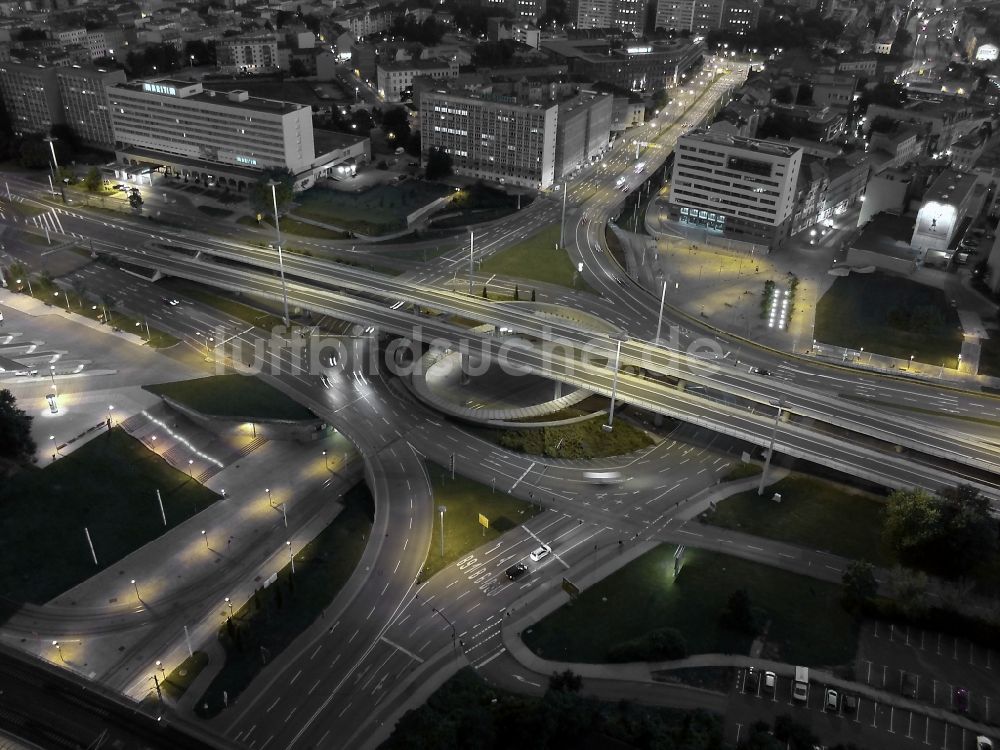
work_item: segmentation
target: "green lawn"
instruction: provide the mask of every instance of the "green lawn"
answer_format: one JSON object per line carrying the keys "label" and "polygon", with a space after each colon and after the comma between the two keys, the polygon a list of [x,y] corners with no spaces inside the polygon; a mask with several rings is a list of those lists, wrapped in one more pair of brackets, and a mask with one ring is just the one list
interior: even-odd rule
{"label": "green lawn", "polygon": [[374,520],[374,503],[366,485],[362,481],[343,496],[343,508],[333,521],[310,543],[295,553],[295,574],[286,566],[280,571],[277,581],[265,589],[259,589],[255,597],[235,613],[233,634],[226,625],[219,629],[219,638],[226,651],[226,662],[196,704],[196,713],[203,718],[215,716],[224,708],[222,692],[226,691],[231,704],[262,669],[262,653],[269,664],[323,613],[352,574],[364,550]]}
{"label": "green lawn", "polygon": [[[287,216],[281,218],[280,226],[282,233],[316,239],[339,240],[349,238],[346,232],[328,229],[324,227],[297,220]],[[236,222],[249,227],[259,228],[263,225],[273,228],[274,224],[273,217],[263,216],[261,222],[258,222],[255,216],[242,216]]]}
{"label": "green lawn", "polygon": [[[792,543],[856,559],[864,558],[878,565],[893,565],[891,555],[881,546],[881,535],[884,518],[884,504],[862,491],[852,491],[834,483],[802,475],[793,474],[766,488],[763,496],[758,496],[756,488],[719,502],[715,511],[708,511],[704,517],[709,523],[763,537]],[[774,493],[780,493],[782,497],[780,504],[770,501]]]}
{"label": "green lawn", "polygon": [[749,653],[752,637],[722,628],[718,618],[734,589],[746,589],[755,608],[759,609],[770,624],[764,657],[809,666],[833,666],[848,663],[854,656],[857,637],[857,624],[840,606],[840,587],[768,566],[712,552],[688,548],[680,575],[673,579],[674,545],[661,545],[582,593],[572,605],[563,606],[523,633],[523,640],[535,653],[547,659],[596,663],[604,662],[611,647],[663,627],[677,628],[685,638],[689,653]]}
{"label": "green lawn", "polygon": [[817,304],[814,336],[820,343],[885,355],[907,360],[912,354],[918,362],[955,368],[963,340],[957,314],[942,291],[907,279],[876,272],[871,274],[854,274],[838,278]]}
{"label": "green lawn", "polygon": [[316,418],[311,411],[256,377],[232,374],[145,386],[151,393],[167,396],[201,413],[215,416],[226,417],[285,420],[306,420]]}
{"label": "green lawn", "polygon": [[585,421],[551,427],[541,427],[506,430],[487,430],[487,436],[501,446],[510,450],[553,458],[584,459],[624,455],[653,445],[653,440],[644,432],[625,420],[617,419],[612,432],[605,432],[602,428],[607,416],[599,416]]}
{"label": "green lawn", "polygon": [[[178,471],[117,427],[109,433],[102,428],[89,442],[43,469],[31,468],[4,479],[0,486],[0,502],[5,510],[0,518],[0,587],[5,597],[18,601],[44,603],[161,535],[168,527],[163,526],[157,505],[156,490],[161,492],[169,528],[212,505],[217,495]],[[94,566],[84,534],[87,527],[100,565]]]}
{"label": "green lawn", "polygon": [[518,196],[509,194],[502,190],[490,187],[482,183],[476,183],[469,187],[462,189],[448,205],[439,212],[440,219],[431,218],[430,225],[437,229],[451,228],[495,220],[511,214],[522,208],[527,207],[532,201],[532,197],[527,195],[518,200]]}
{"label": "green lawn", "polygon": [[566,252],[557,248],[560,236],[560,227],[557,223],[546,228],[515,245],[491,256],[482,262],[480,271],[485,274],[494,274],[529,279],[589,291],[585,281],[578,277],[574,286],[575,269]]}
{"label": "green lawn", "polygon": [[255,307],[235,300],[223,293],[211,290],[194,282],[176,278],[165,278],[158,282],[158,286],[171,290],[188,297],[193,300],[214,308],[244,322],[265,329],[271,329],[284,325],[281,317],[263,311]]}
{"label": "green lawn", "polygon": [[473,668],[466,666],[451,677],[420,706],[404,714],[380,750],[508,750],[512,747],[593,750],[648,750],[674,748],[686,750],[719,750],[722,746],[722,718],[703,710],[686,711],[662,707],[645,706],[629,700],[602,702],[575,693],[552,691],[542,697],[524,695],[499,689],[483,680]]}
{"label": "green lawn", "polygon": [[[472,550],[496,538],[503,533],[541,512],[540,508],[512,497],[502,491],[494,492],[492,488],[457,474],[453,480],[449,471],[429,461],[426,466],[432,486],[435,524],[428,556],[419,578],[422,582]],[[444,556],[441,555],[440,516],[436,509],[442,505],[446,506]],[[478,520],[481,513],[489,519],[489,528],[482,526]]]}
{"label": "green lawn", "polygon": [[405,229],[407,215],[436,199],[452,192],[452,188],[444,185],[411,179],[399,184],[379,185],[360,193],[352,193],[315,187],[296,197],[297,206],[291,213],[300,217],[331,224],[344,229],[366,235],[377,235]]}
{"label": "green lawn", "polygon": [[994,330],[990,330],[990,339],[981,339],[981,351],[979,363],[978,374],[996,377],[1000,377],[1000,331]]}

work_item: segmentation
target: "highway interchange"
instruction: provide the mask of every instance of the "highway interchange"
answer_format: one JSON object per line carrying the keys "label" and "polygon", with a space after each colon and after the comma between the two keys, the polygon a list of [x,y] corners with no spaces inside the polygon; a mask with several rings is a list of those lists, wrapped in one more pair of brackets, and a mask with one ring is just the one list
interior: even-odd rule
{"label": "highway interchange", "polygon": [[[534,587],[627,541],[669,539],[677,505],[711,484],[729,466],[727,426],[741,438],[765,445],[774,418],[770,400],[781,397],[798,416],[821,419],[860,436],[856,445],[838,432],[825,433],[792,423],[782,425],[777,451],[834,461],[887,483],[940,486],[966,470],[953,464],[945,468],[879,451],[864,436],[892,437],[890,441],[964,463],[988,492],[993,490],[997,448],[951,417],[954,413],[997,416],[1000,405],[989,397],[927,383],[862,374],[752,347],[670,310],[664,323],[677,327],[682,350],[699,337],[720,344],[722,364],[659,349],[653,341],[659,300],[633,284],[610,259],[602,227],[624,198],[615,177],[625,173],[633,190],[645,177],[634,172],[634,145],[622,141],[598,166],[586,169],[569,185],[568,250],[599,297],[541,289],[540,300],[573,305],[611,321],[630,334],[624,362],[641,361],[662,374],[708,385],[737,397],[722,403],[694,396],[657,381],[624,375],[619,382],[620,398],[687,419],[675,438],[620,465],[628,480],[611,491],[584,482],[580,469],[505,452],[416,405],[384,374],[352,368],[336,374],[329,389],[286,357],[284,373],[268,379],[335,425],[359,447],[376,505],[375,527],[358,572],[318,624],[213,725],[234,741],[252,747],[324,747],[332,736],[348,747],[357,746],[406,699],[416,680],[452,661],[472,663],[496,683],[526,689],[545,680],[520,667],[504,650],[498,636],[506,611]],[[412,309],[423,306],[510,327],[535,338],[595,336],[574,326],[540,325],[530,313],[446,290],[453,279],[463,280],[470,248],[460,240],[456,248],[419,269],[394,278],[298,256],[285,256],[291,300],[321,313],[405,334],[418,324],[432,337],[454,341],[468,332]],[[206,283],[279,297],[273,256],[260,248],[147,224],[137,219],[106,220],[75,209],[58,213],[64,232],[93,239],[97,249]],[[425,456],[445,466],[453,455],[462,473],[545,507],[544,511],[500,539],[418,586],[417,577],[432,542],[433,506],[423,464]],[[172,330],[200,342],[224,324],[249,346],[261,333],[195,305],[163,309],[152,284],[138,280],[118,289],[131,309],[147,309]],[[629,138],[657,143],[643,155],[651,169],[669,153],[678,134],[700,120],[716,98],[740,79],[737,70],[705,85],[709,92],[674,124],[669,114]],[[559,218],[559,197],[540,199],[512,219],[476,234],[476,259],[496,252]],[[555,551],[524,583],[509,583],[501,571],[543,540]],[[901,407],[916,398],[922,409],[942,414],[900,418],[896,412],[868,410],[838,396],[849,393]],[[193,243],[207,253],[241,252],[247,265],[237,268],[163,248]],[[572,359],[587,388],[609,394],[611,374],[606,365],[586,366]],[[775,377],[751,376],[743,365],[765,365]],[[544,367],[524,348],[516,353],[527,365]],[[611,344],[600,337],[596,351],[607,360]],[[115,686],[133,693],[140,688],[123,679]]]}

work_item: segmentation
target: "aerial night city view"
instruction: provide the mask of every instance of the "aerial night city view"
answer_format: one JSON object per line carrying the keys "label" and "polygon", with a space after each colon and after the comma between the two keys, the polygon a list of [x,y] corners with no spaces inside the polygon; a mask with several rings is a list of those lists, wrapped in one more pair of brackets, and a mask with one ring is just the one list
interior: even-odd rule
{"label": "aerial night city view", "polygon": [[0,0],[0,749],[36,750],[1000,750],[1000,1],[982,0]]}

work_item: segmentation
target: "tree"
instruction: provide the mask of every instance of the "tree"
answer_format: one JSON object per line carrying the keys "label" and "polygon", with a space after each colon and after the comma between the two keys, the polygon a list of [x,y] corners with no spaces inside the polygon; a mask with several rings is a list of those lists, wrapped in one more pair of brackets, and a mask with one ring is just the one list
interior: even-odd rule
{"label": "tree", "polygon": [[103,179],[99,170],[96,166],[92,166],[87,172],[84,178],[84,185],[88,192],[94,193],[99,191],[103,184]]}
{"label": "tree", "polygon": [[938,537],[940,527],[941,515],[935,498],[923,490],[913,489],[909,490],[896,490],[889,496],[886,509],[886,520],[882,535],[888,547],[895,551],[900,560],[909,564],[926,563],[925,557],[931,550],[933,543]]}
{"label": "tree", "polygon": [[382,116],[382,129],[385,134],[386,138],[394,148],[400,146],[405,147],[409,140],[410,136],[410,132],[409,117],[406,110],[402,107],[396,106],[385,111]]}
{"label": "tree", "polygon": [[36,446],[31,434],[31,426],[33,418],[18,407],[14,395],[7,389],[1,389],[0,394],[0,459],[6,459],[18,463],[33,463]]}
{"label": "tree", "polygon": [[[274,196],[277,200],[277,206],[279,214],[285,209],[292,200],[293,194],[294,175],[287,168],[279,167],[269,167],[263,171],[260,178],[249,188],[248,197],[251,206],[256,213],[272,214],[274,206]],[[272,180],[278,183],[273,197],[270,184]]]}
{"label": "tree", "polygon": [[842,599],[846,608],[852,610],[858,609],[876,596],[878,586],[875,577],[875,569],[872,564],[864,560],[855,560],[848,564],[842,576]]}
{"label": "tree", "polygon": [[582,689],[582,677],[576,674],[571,670],[567,669],[561,673],[553,672],[549,680],[549,690],[577,693]]}
{"label": "tree", "polygon": [[780,741],[788,744],[785,745],[793,750],[812,750],[817,744],[819,740],[812,732],[808,726],[795,722],[787,713],[776,717],[774,724],[774,737]]}
{"label": "tree", "polygon": [[744,589],[739,589],[732,592],[725,607],[720,614],[720,624],[731,630],[755,636],[760,630],[760,626],[752,605],[748,592]]}
{"label": "tree", "polygon": [[993,558],[998,549],[998,523],[991,515],[989,501],[972,486],[964,484],[942,490],[940,510],[942,540],[940,553],[937,557],[942,571],[948,575],[956,576],[966,573],[980,561]]}
{"label": "tree", "polygon": [[900,566],[895,566],[890,572],[889,588],[892,596],[900,610],[907,617],[918,617],[927,611],[927,574]]}
{"label": "tree", "polygon": [[435,147],[428,152],[426,171],[426,176],[428,180],[437,180],[449,176],[453,173],[452,166],[452,159],[451,155],[440,149]]}

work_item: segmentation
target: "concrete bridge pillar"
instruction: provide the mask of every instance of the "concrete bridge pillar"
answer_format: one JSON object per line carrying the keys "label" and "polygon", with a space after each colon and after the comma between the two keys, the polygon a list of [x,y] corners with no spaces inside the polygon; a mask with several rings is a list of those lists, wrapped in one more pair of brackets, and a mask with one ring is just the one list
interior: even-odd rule
{"label": "concrete bridge pillar", "polygon": [[562,390],[563,382],[558,380],[554,382],[554,392],[553,399],[557,399],[561,398],[562,394]]}
{"label": "concrete bridge pillar", "polygon": [[470,378],[468,372],[470,366],[469,359],[469,352],[464,352],[460,354],[460,362],[461,372],[460,385],[466,385],[470,382]]}

